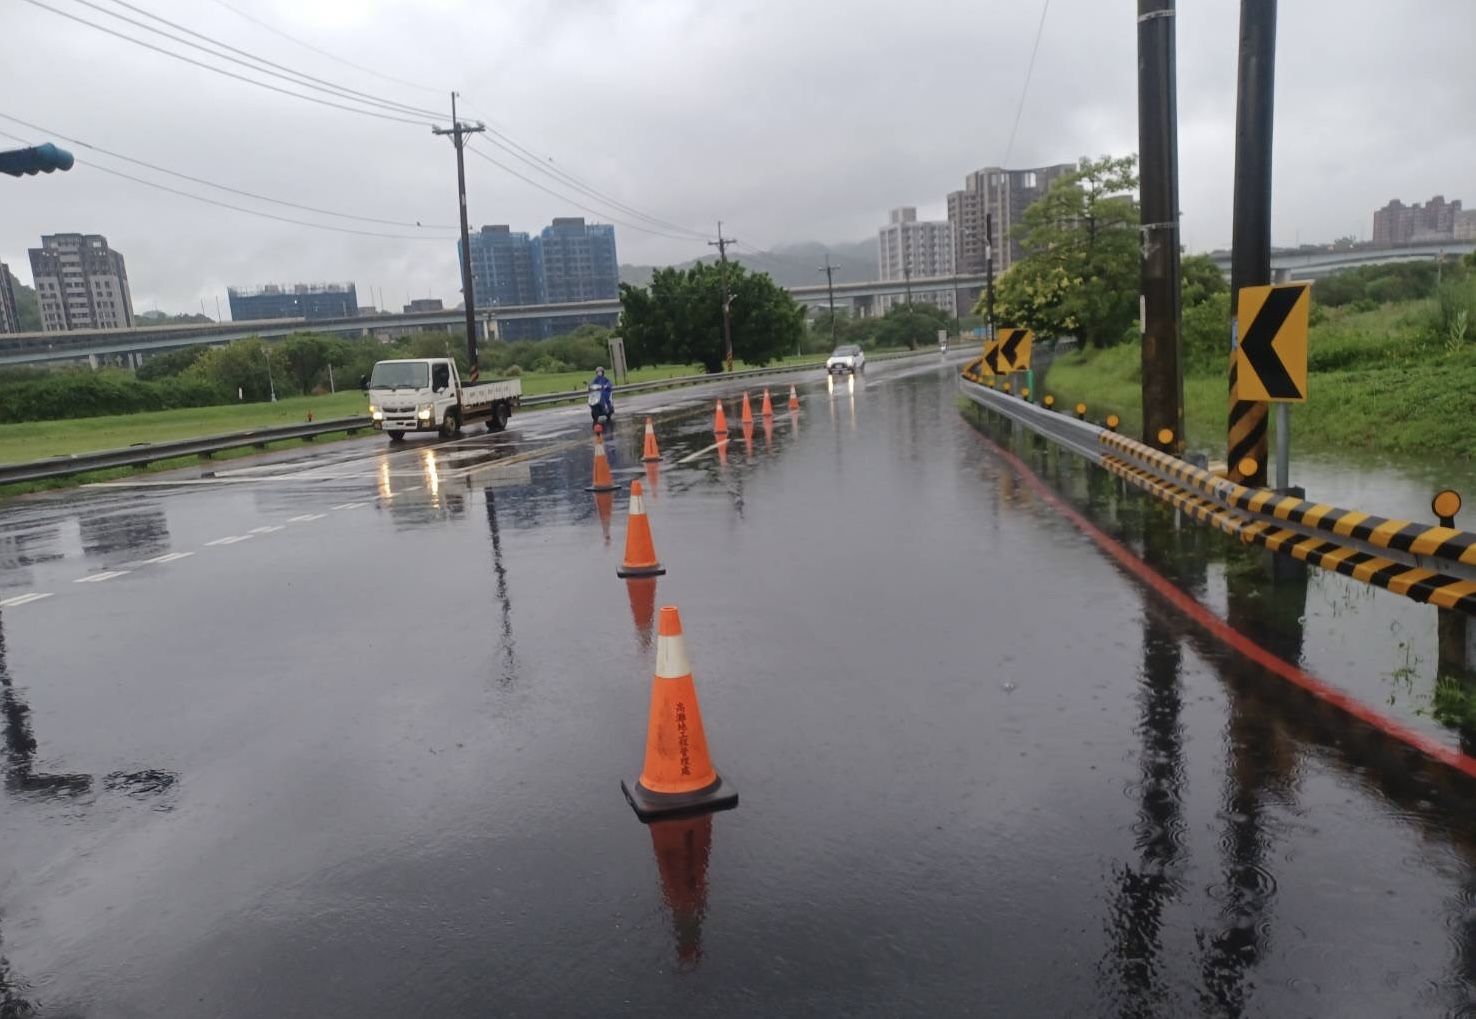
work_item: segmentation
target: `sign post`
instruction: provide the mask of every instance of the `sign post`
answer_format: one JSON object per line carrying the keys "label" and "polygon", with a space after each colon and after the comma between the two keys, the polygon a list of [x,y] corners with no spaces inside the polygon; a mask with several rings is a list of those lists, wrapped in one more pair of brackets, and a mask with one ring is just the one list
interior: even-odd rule
{"label": "sign post", "polygon": [[1236,319],[1241,333],[1235,354],[1235,400],[1277,403],[1276,485],[1281,491],[1290,488],[1289,471],[1290,441],[1289,404],[1307,402],[1307,349],[1309,322],[1310,283],[1293,283],[1284,285],[1243,287],[1238,291]]}

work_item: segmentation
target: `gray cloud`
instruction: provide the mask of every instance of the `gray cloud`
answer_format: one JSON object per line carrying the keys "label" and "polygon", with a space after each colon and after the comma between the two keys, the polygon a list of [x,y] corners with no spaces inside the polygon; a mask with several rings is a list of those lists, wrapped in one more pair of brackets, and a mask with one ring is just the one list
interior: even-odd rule
{"label": "gray cloud", "polygon": [[[1034,2],[963,3],[940,0],[732,0],[723,4],[622,0],[531,0],[509,3],[230,0],[259,19],[342,57],[409,82],[461,90],[469,111],[627,204],[704,232],[724,226],[752,246],[871,236],[893,205],[914,204],[937,216],[967,170],[1003,160],[1040,9]],[[234,186],[320,207],[427,224],[455,223],[454,166],[449,143],[420,126],[386,123],[285,98],[184,65],[14,0],[0,14],[0,62],[7,86],[0,110],[130,155]],[[1438,192],[1476,204],[1476,138],[1464,125],[1476,96],[1468,43],[1476,34],[1476,6],[1465,0],[1291,2],[1280,5],[1275,240],[1287,243],[1369,231],[1372,208],[1395,196],[1418,201]],[[81,165],[70,173],[0,183],[0,256],[28,280],[26,250],[44,231],[102,231],[127,257],[138,307],[210,311],[227,284],[345,279],[383,290],[388,305],[428,293],[452,299],[457,285],[453,242],[401,241],[330,233],[259,219],[149,189]],[[1134,5],[1053,0],[1010,164],[1032,165],[1137,148]],[[1181,3],[1179,34],[1181,165],[1185,240],[1200,250],[1229,243],[1237,3]],[[206,0],[137,0],[138,6],[310,74],[418,106],[445,107],[447,96],[371,77],[300,48]],[[526,230],[578,210],[474,158],[468,162],[472,223],[507,222]],[[690,258],[706,247],[616,226],[622,261],[660,262]],[[371,230],[407,231],[331,220],[214,194],[275,213]],[[72,0],[46,1],[94,22],[108,19]],[[188,191],[200,188],[115,164]]]}

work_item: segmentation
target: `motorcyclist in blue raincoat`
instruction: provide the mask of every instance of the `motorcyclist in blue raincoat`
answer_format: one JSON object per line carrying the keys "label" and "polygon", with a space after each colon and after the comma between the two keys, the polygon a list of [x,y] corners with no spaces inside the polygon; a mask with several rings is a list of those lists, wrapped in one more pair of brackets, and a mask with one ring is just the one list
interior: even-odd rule
{"label": "motorcyclist in blue raincoat", "polygon": [[603,367],[597,367],[595,377],[589,385],[589,401],[592,418],[596,423],[603,417],[608,418],[613,416],[613,385],[606,375]]}

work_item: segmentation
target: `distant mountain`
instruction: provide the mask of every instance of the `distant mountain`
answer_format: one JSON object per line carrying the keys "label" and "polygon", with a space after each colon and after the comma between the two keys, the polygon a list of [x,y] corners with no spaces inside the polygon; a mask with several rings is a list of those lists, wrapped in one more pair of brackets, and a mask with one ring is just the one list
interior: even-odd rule
{"label": "distant mountain", "polygon": [[[732,249],[729,259],[742,263],[751,270],[768,273],[781,286],[815,285],[825,282],[825,274],[819,270],[828,252],[832,264],[841,266],[835,273],[836,282],[857,282],[877,279],[879,270],[875,238],[861,241],[828,244],[805,242],[776,246],[772,251],[758,253],[742,248]],[[620,282],[641,286],[648,284],[655,267],[647,265],[620,265]],[[714,261],[714,256],[680,263],[675,268],[686,269],[697,263]]]}
{"label": "distant mountain", "polygon": [[136,313],[134,318],[139,322],[155,325],[168,324],[187,324],[210,323],[216,321],[200,313],[176,314],[170,314],[156,310],[150,310]]}

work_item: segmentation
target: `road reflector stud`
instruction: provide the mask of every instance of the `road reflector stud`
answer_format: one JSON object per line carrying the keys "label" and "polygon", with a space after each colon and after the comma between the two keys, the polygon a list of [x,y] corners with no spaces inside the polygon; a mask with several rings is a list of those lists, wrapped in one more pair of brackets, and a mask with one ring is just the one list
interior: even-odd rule
{"label": "road reflector stud", "polygon": [[1002,386],[1002,390],[1007,393],[1011,392],[1012,387],[1010,382],[1005,382]]}
{"label": "road reflector stud", "polygon": [[596,424],[594,431],[594,445],[593,478],[591,486],[587,486],[586,491],[595,492],[612,492],[621,487],[613,479],[609,466],[605,451],[602,426]]}
{"label": "road reflector stud", "polygon": [[1030,391],[1028,387],[1021,388],[1020,397],[1023,399],[1028,400],[1030,395]]}
{"label": "road reflector stud", "polygon": [[1047,393],[1042,400],[1044,406],[1048,409],[1052,409],[1055,403],[1055,399],[1053,395]]}
{"label": "road reflector stud", "polygon": [[1157,438],[1160,445],[1167,446],[1171,445],[1174,440],[1174,433],[1172,429],[1166,427],[1159,430],[1157,434]]}
{"label": "road reflector stud", "polygon": [[1432,510],[1444,527],[1454,527],[1454,518],[1460,512],[1462,505],[1462,499],[1459,493],[1452,489],[1446,489],[1437,493],[1431,502]]}
{"label": "road reflector stud", "polygon": [[774,412],[769,389],[766,387],[763,391],[761,406],[761,415],[766,419],[772,418]]}
{"label": "road reflector stud", "polygon": [[740,422],[744,424],[751,424],[754,420],[750,403],[748,391],[742,393]]}
{"label": "road reflector stud", "polygon": [[1258,461],[1252,457],[1244,457],[1236,465],[1237,472],[1241,478],[1250,478],[1255,476],[1259,468]]}
{"label": "road reflector stud", "polygon": [[1114,414],[1109,414],[1106,419],[1106,427],[1110,430],[1116,431],[1120,424],[1120,419],[1118,415]]}
{"label": "road reflector stud", "polygon": [[1079,402],[1075,407],[1075,412],[1078,419],[1085,419],[1087,411],[1087,405],[1083,402]]}
{"label": "road reflector stud", "polygon": [[708,813],[737,806],[739,793],[722,779],[712,764],[677,607],[664,605],[659,612],[655,671],[652,683],[645,756],[640,776],[633,782],[622,781],[621,788],[638,817],[643,821],[686,814]]}
{"label": "road reflector stud", "polygon": [[716,407],[714,421],[714,434],[721,436],[726,435],[728,430],[724,408],[722,400],[719,398],[716,402]]}
{"label": "road reflector stud", "polygon": [[652,463],[660,460],[660,453],[654,430],[652,418],[648,416],[645,422],[643,457],[643,462]]}
{"label": "road reflector stud", "polygon": [[657,560],[648,518],[644,506],[643,490],[640,481],[632,481],[630,489],[626,542],[624,559],[617,571],[619,577],[662,576],[666,571]]}
{"label": "road reflector stud", "polygon": [[798,411],[800,407],[800,402],[795,385],[791,385],[788,401],[788,409],[792,411]]}

